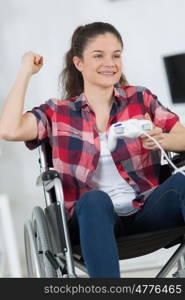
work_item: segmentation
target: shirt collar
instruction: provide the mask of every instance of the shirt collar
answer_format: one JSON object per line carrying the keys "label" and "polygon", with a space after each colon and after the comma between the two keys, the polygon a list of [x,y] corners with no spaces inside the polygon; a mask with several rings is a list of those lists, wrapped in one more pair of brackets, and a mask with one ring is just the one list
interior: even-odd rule
{"label": "shirt collar", "polygon": [[[118,83],[114,86],[113,97],[113,103],[114,103],[119,106],[121,104],[122,100],[127,100],[127,96],[123,87]],[[85,96],[84,92],[78,96],[74,102],[75,107],[77,111],[81,111],[80,110],[85,108],[89,108],[86,96]]]}

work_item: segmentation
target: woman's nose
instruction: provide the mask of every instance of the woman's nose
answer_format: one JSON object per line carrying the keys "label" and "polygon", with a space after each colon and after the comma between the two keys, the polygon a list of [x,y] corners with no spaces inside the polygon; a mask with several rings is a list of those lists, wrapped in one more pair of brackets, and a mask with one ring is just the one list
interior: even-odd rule
{"label": "woman's nose", "polygon": [[104,65],[106,66],[110,66],[110,67],[114,65],[115,63],[112,57],[105,57],[104,60]]}

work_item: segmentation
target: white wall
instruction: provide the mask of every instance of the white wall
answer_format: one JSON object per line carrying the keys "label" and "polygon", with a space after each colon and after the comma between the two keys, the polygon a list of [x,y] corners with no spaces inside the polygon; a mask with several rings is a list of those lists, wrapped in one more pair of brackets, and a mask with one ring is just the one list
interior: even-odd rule
{"label": "white wall", "polygon": [[[184,16],[185,8],[185,0],[159,0],[130,0],[124,1],[88,0],[39,0],[35,2],[28,0],[8,0],[0,2],[0,100],[0,109],[16,76],[20,63],[21,55],[26,51],[33,50],[44,56],[44,66],[40,73],[33,76],[27,94],[25,105],[25,110],[30,109],[34,106],[40,104],[51,97],[58,97],[57,80],[63,61],[63,56],[69,45],[69,41],[75,28],[79,25],[96,21],[105,21],[114,24],[122,35],[125,47],[124,60],[125,73],[130,84],[143,85],[152,90],[163,104],[167,106],[180,115],[182,122],[185,123],[185,104],[179,104],[173,105],[171,100],[162,58],[163,56],[178,53],[185,51],[185,20]],[[4,154],[0,158],[1,173],[0,178],[0,193],[7,193],[10,199],[21,259],[24,261],[23,226],[25,220],[29,217],[33,206],[38,205],[44,206],[42,189],[35,187],[35,183],[39,170],[37,150],[32,152],[26,149],[23,143],[13,142],[7,142],[0,140],[0,145]]]}

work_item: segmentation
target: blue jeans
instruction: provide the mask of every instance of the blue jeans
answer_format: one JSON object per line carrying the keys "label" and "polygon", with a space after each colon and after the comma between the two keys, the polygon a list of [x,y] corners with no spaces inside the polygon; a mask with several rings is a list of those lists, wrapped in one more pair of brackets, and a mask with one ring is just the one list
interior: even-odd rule
{"label": "blue jeans", "polygon": [[171,228],[185,224],[185,178],[182,174],[178,173],[171,176],[162,184],[155,189],[148,197],[142,209],[129,216],[123,217],[118,216],[115,211],[110,197],[104,191],[94,190],[84,193],[76,203],[73,217],[69,222],[69,231],[72,245],[80,243],[83,257],[89,276],[97,278],[102,277],[120,277],[119,260],[116,238],[131,234],[140,233],[156,230]]}

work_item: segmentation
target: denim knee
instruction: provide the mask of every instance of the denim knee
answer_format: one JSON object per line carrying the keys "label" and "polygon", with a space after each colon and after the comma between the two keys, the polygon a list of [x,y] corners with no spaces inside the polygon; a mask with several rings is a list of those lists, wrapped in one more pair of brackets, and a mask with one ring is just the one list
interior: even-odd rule
{"label": "denim knee", "polygon": [[169,177],[169,179],[173,184],[175,187],[179,187],[185,190],[185,176],[182,174],[178,172],[179,173],[173,174],[173,175]]}
{"label": "denim knee", "polygon": [[174,175],[174,184],[180,194],[179,201],[180,199],[180,204],[181,208],[184,221],[185,221],[185,176],[184,176],[180,173],[178,173]]}
{"label": "denim knee", "polygon": [[169,180],[170,188],[175,190],[180,193],[181,193],[181,198],[184,198],[184,202],[185,200],[185,175],[184,177],[181,173],[177,173],[173,175],[167,180]]}
{"label": "denim knee", "polygon": [[83,194],[76,203],[75,208],[76,212],[78,213],[82,210],[88,213],[88,210],[91,214],[94,212],[101,212],[99,211],[105,212],[107,211],[112,213],[114,209],[111,198],[110,198],[108,194],[103,191],[99,190],[92,190]]}

